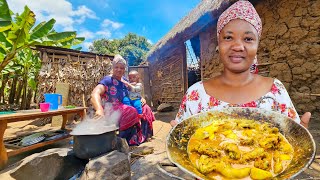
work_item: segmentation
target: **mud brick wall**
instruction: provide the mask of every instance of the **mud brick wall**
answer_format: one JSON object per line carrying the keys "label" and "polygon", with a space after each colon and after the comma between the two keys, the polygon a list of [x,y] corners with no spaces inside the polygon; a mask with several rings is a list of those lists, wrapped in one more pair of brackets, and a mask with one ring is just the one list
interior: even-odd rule
{"label": "mud brick wall", "polygon": [[[284,83],[293,101],[295,106],[300,114],[306,111],[312,111],[318,117],[320,117],[320,25],[320,0],[265,0],[258,3],[256,8],[263,22],[263,31],[258,52],[259,72],[261,75],[278,78]],[[201,48],[201,61],[202,79],[206,79],[214,76],[220,73],[223,67],[219,62],[218,55],[214,50],[217,44],[216,37],[216,27],[213,26],[200,34]]]}

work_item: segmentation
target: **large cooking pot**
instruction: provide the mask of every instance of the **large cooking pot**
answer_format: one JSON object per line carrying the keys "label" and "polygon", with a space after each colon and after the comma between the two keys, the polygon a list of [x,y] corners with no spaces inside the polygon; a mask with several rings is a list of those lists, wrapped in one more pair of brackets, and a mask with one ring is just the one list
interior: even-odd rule
{"label": "large cooking pot", "polygon": [[255,108],[227,108],[219,111],[210,111],[203,113],[194,115],[185,120],[177,125],[172,129],[167,137],[166,146],[168,156],[171,162],[178,166],[179,168],[197,178],[201,179],[205,179],[205,176],[200,173],[191,163],[189,160],[187,152],[187,145],[190,138],[198,128],[207,126],[216,119],[222,119],[240,118],[253,119],[258,121],[269,122],[279,129],[281,133],[285,136],[296,152],[290,164],[285,171],[275,177],[275,179],[293,179],[307,168],[312,162],[315,156],[316,148],[315,142],[312,136],[306,128],[287,117],[281,114],[271,111]]}
{"label": "large cooking pot", "polygon": [[86,129],[88,131],[82,132],[77,131],[73,131],[69,134],[73,135],[74,144],[73,145],[73,150],[76,156],[81,159],[88,159],[93,158],[111,151],[115,149],[116,143],[116,135],[117,127],[115,126],[102,126],[101,128],[96,130]]}
{"label": "large cooking pot", "polygon": [[77,135],[73,136],[74,142],[73,146],[73,150],[76,156],[77,157],[81,159],[88,159],[93,158],[111,151],[115,148],[116,132],[117,131],[112,131],[97,135]]}

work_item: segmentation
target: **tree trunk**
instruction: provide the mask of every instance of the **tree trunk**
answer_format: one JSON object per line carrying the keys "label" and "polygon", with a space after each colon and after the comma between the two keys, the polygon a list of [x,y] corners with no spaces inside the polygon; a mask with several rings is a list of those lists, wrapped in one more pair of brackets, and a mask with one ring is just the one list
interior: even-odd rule
{"label": "tree trunk", "polygon": [[16,49],[14,46],[14,49],[6,55],[2,62],[0,64],[0,73],[1,73],[3,69],[4,71],[4,69],[10,62],[14,57],[16,53]]}
{"label": "tree trunk", "polygon": [[26,105],[26,109],[30,109],[31,102],[33,94],[33,92],[31,88],[29,88],[28,91]]}
{"label": "tree trunk", "polygon": [[22,87],[23,85],[23,91],[21,105],[20,109],[24,110],[25,108],[26,110],[27,95],[27,79],[26,75],[24,75],[23,82]]}
{"label": "tree trunk", "polygon": [[37,96],[38,86],[38,82],[36,88],[36,90],[35,88],[33,99],[33,103],[37,103]]}
{"label": "tree trunk", "polygon": [[20,79],[18,86],[18,90],[15,98],[15,104],[19,104],[22,91],[23,87],[23,83]]}
{"label": "tree trunk", "polygon": [[15,95],[16,93],[16,87],[18,80],[18,76],[15,76],[12,83],[9,96],[9,104],[13,104],[14,102]]}
{"label": "tree trunk", "polygon": [[4,91],[7,83],[9,79],[8,77],[10,76],[8,74],[4,74],[2,77],[2,81],[0,89],[0,101],[2,98],[2,102],[5,103]]}
{"label": "tree trunk", "polygon": [[25,89],[23,88],[22,96],[21,99],[21,103],[20,108],[21,110],[25,110],[26,108],[26,93],[27,93]]}

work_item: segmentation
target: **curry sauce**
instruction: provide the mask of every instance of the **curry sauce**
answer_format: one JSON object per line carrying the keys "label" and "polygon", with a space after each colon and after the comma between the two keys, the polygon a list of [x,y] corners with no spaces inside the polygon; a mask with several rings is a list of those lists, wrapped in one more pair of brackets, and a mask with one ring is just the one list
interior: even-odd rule
{"label": "curry sauce", "polygon": [[273,177],[285,170],[290,163],[293,157],[294,150],[283,135],[279,132],[278,128],[274,127],[268,123],[261,123],[257,121],[244,119],[236,119],[234,120],[225,120],[215,121],[208,126],[196,130],[189,140],[187,150],[189,158],[192,164],[196,168],[209,179],[268,179]]}

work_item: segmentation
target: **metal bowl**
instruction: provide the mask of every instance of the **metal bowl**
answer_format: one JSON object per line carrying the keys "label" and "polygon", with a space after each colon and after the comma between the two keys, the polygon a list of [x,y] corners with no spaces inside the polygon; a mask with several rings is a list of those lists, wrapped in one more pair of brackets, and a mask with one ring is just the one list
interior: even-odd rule
{"label": "metal bowl", "polygon": [[179,168],[197,178],[202,179],[206,179],[206,177],[202,174],[193,166],[189,160],[187,152],[187,145],[190,138],[198,128],[204,127],[209,125],[216,119],[223,119],[242,118],[251,119],[263,122],[269,122],[279,129],[293,147],[295,152],[292,160],[288,167],[281,173],[277,175],[274,179],[293,179],[307,168],[312,162],[315,156],[316,148],[315,142],[312,136],[306,128],[287,117],[279,113],[256,108],[227,108],[219,111],[210,111],[194,115],[188,118],[177,125],[169,132],[166,143],[167,153],[170,161],[179,167]]}

